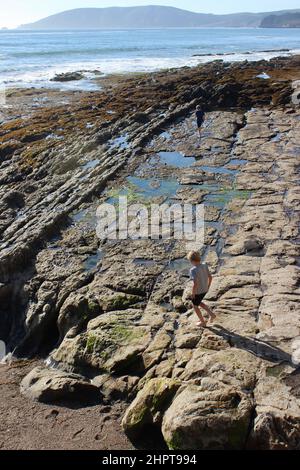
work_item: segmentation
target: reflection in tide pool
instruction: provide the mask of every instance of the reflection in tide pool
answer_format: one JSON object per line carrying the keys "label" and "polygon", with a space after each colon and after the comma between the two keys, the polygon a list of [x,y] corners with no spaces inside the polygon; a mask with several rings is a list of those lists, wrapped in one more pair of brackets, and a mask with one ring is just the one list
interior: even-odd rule
{"label": "reflection in tide pool", "polygon": [[84,268],[87,272],[88,271],[95,269],[100,261],[104,258],[104,255],[102,251],[98,249],[97,253],[91,255],[85,260],[84,264]]}
{"label": "reflection in tide pool", "polygon": [[168,197],[174,197],[176,193],[180,186],[180,184],[174,179],[167,179],[165,180],[152,178],[150,179],[145,179],[131,176],[127,178],[128,183],[137,189],[143,197],[147,198],[151,198],[163,196]]}
{"label": "reflection in tide pool", "polygon": [[189,276],[190,265],[189,261],[185,258],[181,258],[177,259],[170,261],[167,267],[168,270],[179,272],[183,275],[185,276]]}
{"label": "reflection in tide pool", "polygon": [[130,146],[127,140],[128,140],[128,134],[124,134],[114,139],[112,139],[109,143],[111,149],[117,148],[122,150],[127,149],[130,147]]}
{"label": "reflection in tide pool", "polygon": [[160,163],[179,168],[183,168],[191,166],[196,160],[195,157],[188,157],[184,156],[181,152],[169,152],[165,151],[163,152],[159,152],[158,154],[160,159]]}
{"label": "reflection in tide pool", "polygon": [[89,160],[86,164],[85,163],[82,167],[83,170],[88,169],[92,169],[96,167],[100,162],[100,160],[99,159],[95,159],[90,161]]}

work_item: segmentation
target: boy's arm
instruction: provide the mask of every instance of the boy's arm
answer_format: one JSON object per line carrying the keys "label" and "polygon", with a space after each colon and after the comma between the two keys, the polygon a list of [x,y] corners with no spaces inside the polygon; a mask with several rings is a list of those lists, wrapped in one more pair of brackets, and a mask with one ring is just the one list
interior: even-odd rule
{"label": "boy's arm", "polygon": [[196,290],[195,275],[195,274],[193,267],[190,271],[190,278],[193,282],[192,293],[192,298],[194,298],[196,294]]}
{"label": "boy's arm", "polygon": [[212,282],[212,280],[213,278],[211,274],[209,272],[208,279],[208,288],[209,290]]}
{"label": "boy's arm", "polygon": [[192,293],[192,298],[194,298],[196,294],[196,284],[194,280],[193,284]]}

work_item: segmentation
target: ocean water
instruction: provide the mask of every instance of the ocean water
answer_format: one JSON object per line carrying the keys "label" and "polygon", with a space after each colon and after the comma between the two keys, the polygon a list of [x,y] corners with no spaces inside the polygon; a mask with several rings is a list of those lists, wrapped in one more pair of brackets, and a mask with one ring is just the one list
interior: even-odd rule
{"label": "ocean water", "polygon": [[[275,56],[300,53],[300,29],[221,29],[212,29],[103,30],[95,31],[32,31],[10,30],[0,31],[0,85],[9,87],[26,86],[92,89],[97,88],[94,71],[97,70],[104,74],[151,71],[175,67],[192,66],[217,59],[231,61],[269,59]],[[82,81],[63,84],[49,81],[55,73],[84,70],[85,77]]]}

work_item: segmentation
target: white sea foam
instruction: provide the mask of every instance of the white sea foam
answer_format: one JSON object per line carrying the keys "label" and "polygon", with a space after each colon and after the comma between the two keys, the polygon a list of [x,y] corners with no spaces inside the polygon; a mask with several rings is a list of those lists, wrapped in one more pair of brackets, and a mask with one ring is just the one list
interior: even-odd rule
{"label": "white sea foam", "polygon": [[[18,32],[9,31],[0,35],[0,85],[4,83],[8,87],[47,87],[63,89],[98,89],[95,79],[98,75],[91,73],[84,73],[84,80],[63,83],[50,81],[55,74],[85,70],[100,70],[103,74],[148,72],[186,66],[194,66],[216,60],[222,60],[227,62],[267,60],[277,56],[288,56],[292,54],[300,53],[300,41],[297,32],[280,30],[275,33],[271,31],[224,29],[207,30],[203,29],[179,30],[134,30],[78,32],[67,31],[53,32],[48,31]],[[252,47],[261,50],[247,52]]]}
{"label": "white sea foam", "polygon": [[[196,57],[160,57],[146,58],[142,57],[138,58],[114,58],[84,62],[72,62],[62,65],[45,66],[40,68],[34,68],[25,72],[14,71],[10,76],[8,72],[0,77],[0,84],[4,82],[7,87],[22,87],[27,86],[45,87],[65,89],[87,89],[91,90],[99,88],[92,80],[97,76],[93,73],[85,73],[85,79],[79,81],[67,82],[63,83],[49,81],[57,74],[82,70],[98,70],[105,74],[115,74],[149,72],[173,68],[177,68],[187,66],[191,67],[217,60],[222,60],[227,62],[254,61],[263,59],[268,60],[277,56],[276,52],[270,53],[261,53],[255,52],[250,54],[211,55]],[[300,54],[300,50],[296,50],[279,54],[282,56],[286,56],[294,54]]]}

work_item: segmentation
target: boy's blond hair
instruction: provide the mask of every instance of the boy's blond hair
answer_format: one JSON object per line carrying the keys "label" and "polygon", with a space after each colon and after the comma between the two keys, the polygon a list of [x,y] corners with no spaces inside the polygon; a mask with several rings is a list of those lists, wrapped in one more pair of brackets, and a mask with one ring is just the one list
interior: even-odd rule
{"label": "boy's blond hair", "polygon": [[191,262],[199,262],[201,261],[201,257],[199,252],[195,251],[190,251],[187,255],[187,259]]}

